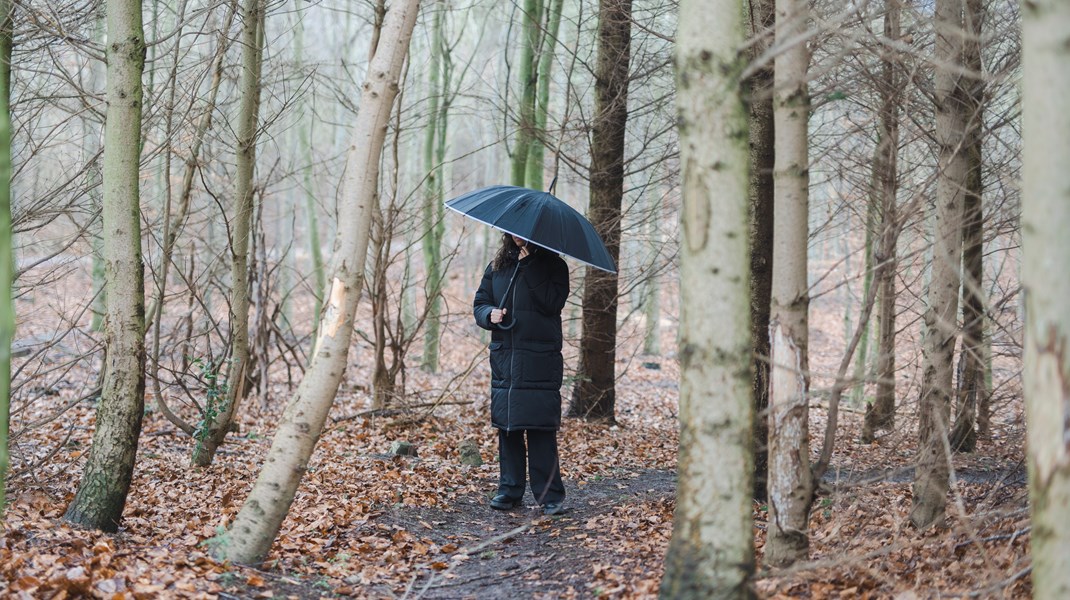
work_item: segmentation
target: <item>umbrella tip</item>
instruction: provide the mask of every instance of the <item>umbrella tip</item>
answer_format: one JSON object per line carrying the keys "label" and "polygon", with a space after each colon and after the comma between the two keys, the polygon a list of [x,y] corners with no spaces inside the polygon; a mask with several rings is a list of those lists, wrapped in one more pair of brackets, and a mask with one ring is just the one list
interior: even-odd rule
{"label": "umbrella tip", "polygon": [[552,194],[553,196],[558,177],[555,175],[551,182],[550,186],[548,188],[548,193]]}

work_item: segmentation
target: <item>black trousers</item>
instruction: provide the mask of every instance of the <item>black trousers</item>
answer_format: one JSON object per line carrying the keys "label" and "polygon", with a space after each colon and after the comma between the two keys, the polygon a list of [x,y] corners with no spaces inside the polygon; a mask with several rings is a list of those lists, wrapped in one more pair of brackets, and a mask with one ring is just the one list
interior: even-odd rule
{"label": "black trousers", "polygon": [[[565,497],[565,491],[560,472],[557,442],[557,432],[552,430],[520,430],[509,432],[499,429],[499,450],[500,478],[498,493],[518,500],[523,498],[526,486],[525,470],[529,474],[532,493],[538,504],[561,503]],[[525,449],[525,436],[528,445]]]}

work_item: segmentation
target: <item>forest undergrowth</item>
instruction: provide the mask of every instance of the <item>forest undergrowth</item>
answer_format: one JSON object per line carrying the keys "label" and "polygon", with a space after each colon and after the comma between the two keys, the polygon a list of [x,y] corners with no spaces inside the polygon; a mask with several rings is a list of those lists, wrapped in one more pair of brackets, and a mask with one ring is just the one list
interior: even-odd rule
{"label": "forest undergrowth", "polygon": [[[628,335],[619,354],[616,425],[564,420],[560,441],[569,512],[559,517],[542,517],[529,494],[526,506],[509,513],[494,512],[486,505],[497,479],[496,437],[488,421],[489,372],[484,359],[469,367],[484,347],[480,332],[460,313],[447,329],[440,372],[432,375],[410,367],[396,412],[369,414],[371,346],[355,342],[346,377],[295,501],[265,566],[254,568],[215,562],[204,544],[235,516],[255,477],[289,393],[284,372],[275,372],[266,393],[249,399],[212,467],[188,467],[192,441],[155,411],[146,413],[135,476],[120,532],[111,535],[71,528],[60,519],[76,488],[90,441],[95,406],[89,401],[74,402],[95,379],[94,361],[76,361],[53,387],[29,390],[13,418],[13,475],[0,543],[0,590],[16,598],[220,598],[419,597],[434,598],[577,597],[647,598],[656,596],[664,554],[672,531],[677,443],[678,366],[672,352],[650,357],[629,349]],[[842,414],[833,464],[811,518],[811,560],[782,571],[761,565],[767,507],[755,502],[756,586],[760,596],[774,598],[834,598],[1029,597],[1029,519],[1023,457],[1024,424],[1019,392],[1002,388],[990,434],[980,439],[977,452],[953,457],[956,478],[945,524],[920,534],[909,525],[911,467],[916,435],[909,381],[900,393],[897,429],[868,445],[859,444],[862,410],[848,405]],[[811,361],[815,373],[832,373],[839,358],[819,336]],[[63,307],[38,300],[35,324],[20,324],[20,332],[44,332],[56,324],[47,317]],[[828,411],[819,396],[811,411],[811,448],[816,456]],[[810,319],[818,335],[833,338],[838,322],[832,311]],[[485,464],[461,465],[458,446],[474,441]],[[395,440],[414,443],[418,456],[394,456],[389,449]],[[673,329],[667,319],[662,348],[673,349]],[[71,354],[80,352],[73,338],[65,341]],[[815,390],[829,383],[814,375]],[[177,392],[167,398],[181,410]]]}

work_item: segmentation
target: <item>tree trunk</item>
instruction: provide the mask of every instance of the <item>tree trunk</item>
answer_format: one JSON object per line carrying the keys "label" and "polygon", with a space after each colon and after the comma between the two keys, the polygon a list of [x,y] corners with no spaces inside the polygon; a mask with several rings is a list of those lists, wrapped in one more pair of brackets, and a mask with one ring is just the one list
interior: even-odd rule
{"label": "tree trunk", "polygon": [[775,58],[774,120],[776,136],[773,273],[769,334],[771,365],[769,399],[769,526],[764,558],[769,564],[781,566],[806,558],[808,550],[807,524],[814,488],[809,460],[808,395],[808,292],[807,269],[808,213],[808,127],[809,101],[806,81],[809,57],[805,43],[786,41],[806,34],[808,8],[806,0],[776,0],[776,43],[792,44]]}
{"label": "tree trunk", "polygon": [[[875,232],[877,225],[877,204],[879,202],[878,179],[879,162],[875,155],[873,163],[873,176],[871,180],[871,190],[866,199],[866,209],[864,247],[863,284],[862,298],[869,298],[870,290],[874,283],[874,246],[880,238]],[[858,322],[862,332],[860,343],[856,351],[853,376],[854,384],[851,395],[852,402],[856,405],[860,404],[864,397],[870,336],[870,323],[868,319]],[[846,319],[845,337],[849,336],[850,327],[848,318]],[[850,311],[850,302],[846,302],[846,310]],[[881,151],[879,144],[875,153]]]}
{"label": "tree trunk", "polygon": [[544,162],[550,94],[551,75],[563,7],[563,0],[549,0],[546,34],[542,36],[538,65],[536,101],[534,115],[534,129],[528,152],[525,181],[527,186],[534,189],[544,189]]}
{"label": "tree trunk", "polygon": [[[591,139],[591,153],[589,218],[604,242],[615,264],[618,262],[621,231],[621,212],[624,177],[624,160],[631,39],[631,0],[600,0],[599,11],[598,55],[595,79],[595,108]],[[587,267],[583,297],[582,330],[579,365],[569,415],[586,419],[610,422],[615,421],[615,369],[618,291],[618,275]]]}
{"label": "tree trunk", "polygon": [[[644,317],[644,331],[643,354],[654,356],[661,355],[660,335],[660,289],[658,272],[656,268],[649,273],[643,286],[642,312]],[[656,257],[663,245],[660,222],[660,206],[661,196],[651,195],[651,199],[648,209],[650,211],[645,220],[645,232],[648,239],[647,246],[648,251],[652,257]]]}
{"label": "tree trunk", "polygon": [[375,258],[370,289],[372,305],[372,327],[374,339],[374,361],[372,377],[372,408],[378,410],[388,407],[396,395],[394,369],[387,365],[386,358],[387,348],[394,336],[388,333],[387,321],[391,304],[387,288],[390,262],[390,240],[393,235],[393,225],[395,217],[392,204],[385,212],[381,210],[373,222],[370,243]]}
{"label": "tree trunk", "polygon": [[[231,42],[230,31],[237,8],[236,2],[232,2],[226,9],[226,15],[219,33],[211,70],[212,77],[204,108],[191,144],[179,194],[179,206],[173,217],[170,187],[164,211],[163,245],[158,269],[159,277],[156,295],[146,314],[152,329],[152,343],[149,357],[156,405],[167,419],[181,429],[192,436],[195,429],[171,411],[163,396],[159,380],[159,363],[161,323],[170,268],[174,257],[174,250],[181,231],[188,216],[193,194],[193,180],[199,164],[200,151],[216,108],[216,101],[223,77],[223,63]],[[183,351],[181,373],[187,370],[188,353]],[[179,63],[180,47],[176,43],[175,52],[175,70]],[[192,316],[189,323],[192,328]]]}
{"label": "tree trunk", "polygon": [[740,77],[748,59],[738,51],[746,39],[740,0],[709,2],[681,1],[677,42],[677,95],[683,202],[681,217],[682,240],[680,250],[681,309],[679,352],[681,360],[679,479],[672,537],[666,556],[660,596],[667,599],[743,599],[755,597],[750,581],[755,566],[751,496],[754,452],[750,442],[754,427],[751,388],[752,351],[751,347],[748,238],[739,234],[748,228],[749,181],[748,118]]}
{"label": "tree trunk", "polygon": [[965,0],[964,65],[970,75],[961,79],[962,95],[969,120],[965,134],[966,170],[962,251],[963,281],[961,287],[961,296],[963,325],[962,346],[959,359],[957,396],[958,406],[955,422],[950,438],[950,445],[953,451],[972,452],[976,449],[979,396],[985,393],[983,351],[985,309],[983,293],[983,262],[982,161],[984,85],[981,46],[983,11],[981,0]]}
{"label": "tree trunk", "polygon": [[428,174],[424,186],[422,247],[426,277],[424,289],[427,305],[424,323],[424,345],[421,368],[432,373],[438,371],[441,314],[443,270],[441,249],[444,227],[441,189],[444,173],[437,149],[439,143],[444,143],[438,133],[446,117],[441,108],[445,106],[446,87],[442,82],[445,46],[443,33],[444,21],[448,8],[444,0],[436,0],[432,25],[429,65],[429,118],[425,132],[423,154],[425,170]]}
{"label": "tree trunk", "polygon": [[239,106],[234,201],[231,218],[229,245],[231,256],[230,336],[231,340],[230,362],[225,391],[221,396],[222,404],[217,404],[210,397],[206,404],[203,423],[196,433],[196,442],[191,459],[192,465],[205,466],[211,464],[217,449],[223,442],[238,406],[245,396],[245,384],[250,368],[249,328],[250,293],[248,260],[254,201],[254,181],[260,85],[260,31],[264,8],[263,0],[244,0],[242,31],[242,75],[240,83],[241,99]]}
{"label": "tree trunk", "polygon": [[[896,270],[897,236],[893,236],[885,247],[889,255],[879,258],[889,263],[885,269],[878,269],[878,279],[874,284],[878,286],[878,349],[876,365],[876,394],[873,404],[867,407],[861,437],[865,444],[875,440],[877,430],[889,430],[894,426],[895,410],[895,388]],[[890,230],[898,228],[898,212],[897,208],[898,174],[897,169],[899,138],[900,73],[898,56],[886,48],[881,59],[880,97],[881,101],[878,141],[875,164],[877,175],[882,235],[889,235]],[[900,0],[885,0],[884,38],[892,40],[899,40],[901,29],[901,11]]]}
{"label": "tree trunk", "polygon": [[[317,330],[326,286],[323,258],[316,199],[314,191],[313,172],[314,159],[310,137],[312,126],[311,120],[306,122],[306,113],[307,101],[303,93],[296,101],[295,118],[298,135],[299,155],[303,161],[301,168],[302,190],[305,200],[304,204],[309,247],[312,260],[313,279],[314,283],[313,294],[313,308],[314,312],[313,331]],[[304,9],[307,4],[304,0],[294,0],[296,21],[294,35],[294,45],[295,69],[303,77],[304,45]]]}
{"label": "tree trunk", "polygon": [[[11,204],[12,155],[11,150],[12,130],[10,104],[12,37],[14,4],[12,0],[0,0],[0,290],[11,290],[14,282],[14,265]],[[9,466],[9,427],[11,380],[11,347],[15,330],[15,310],[11,291],[0,294],[0,518],[7,503],[5,491]]]}
{"label": "tree trunk", "polygon": [[[750,88],[749,107],[749,183],[750,221],[749,225],[751,334],[754,346],[754,366],[752,380],[752,396],[755,408],[754,431],[754,497],[763,501],[767,498],[768,442],[767,412],[769,399],[769,332],[773,254],[773,214],[774,188],[773,173],[775,166],[773,104],[773,65],[770,63],[753,75],[748,83]],[[771,45],[775,27],[775,8],[773,0],[751,0],[750,37],[760,36],[760,42],[754,45],[750,59],[755,60]]]}
{"label": "tree trunk", "polygon": [[64,519],[74,524],[107,531],[117,530],[131,482],[144,407],[144,278],[141,248],[139,197],[139,149],[141,145],[142,83],[145,49],[140,1],[135,0],[107,0],[107,103],[103,168],[103,220],[107,299],[105,372],[92,446],[77,494],[67,510]]}
{"label": "tree trunk", "polygon": [[259,564],[265,559],[287,513],[322,429],[346,367],[355,314],[362,287],[372,214],[377,205],[379,164],[388,122],[418,10],[419,0],[408,0],[391,5],[383,24],[382,36],[372,58],[362,90],[360,106],[348,152],[339,222],[345,227],[336,234],[330,271],[331,286],[310,365],[284,413],[261,471],[248,497],[228,530],[211,541],[213,556],[243,564]]}
{"label": "tree trunk", "polygon": [[1023,4],[1023,106],[1022,229],[1023,241],[1022,273],[1026,315],[1023,375],[1026,410],[1032,528],[1031,539],[1033,598],[1042,599],[1070,598],[1070,478],[1070,338],[1070,278],[1060,274],[1070,262],[1070,242],[1065,228],[1070,219],[1070,117],[1066,102],[1070,94],[1070,50],[1065,37],[1070,28],[1070,4],[1062,0],[1037,0]]}
{"label": "tree trunk", "polygon": [[936,137],[939,147],[933,256],[925,322],[926,330],[923,342],[923,366],[919,424],[919,448],[913,488],[911,520],[917,528],[925,528],[942,520],[945,512],[949,480],[948,430],[952,389],[952,361],[956,338],[964,192],[967,164],[963,146],[966,116],[957,69],[962,68],[962,0],[936,0],[935,11],[936,42],[935,47],[935,71]]}
{"label": "tree trunk", "polygon": [[520,56],[518,76],[521,88],[517,139],[513,155],[511,177],[512,185],[525,186],[528,156],[532,143],[533,136],[537,85],[537,51],[540,42],[541,20],[543,0],[524,0],[523,12],[522,44]]}
{"label": "tree trunk", "polygon": [[[90,309],[92,313],[91,330],[95,332],[103,332],[104,318],[106,311],[105,268],[103,254],[103,240],[100,219],[102,186],[99,158],[86,173],[88,196],[95,214],[94,218],[95,222],[90,230],[92,255],[91,264],[91,274],[93,298]],[[87,130],[84,144],[90,145],[86,154],[97,154],[100,149],[100,123],[94,117],[92,134]],[[93,33],[95,43],[104,44],[104,18],[94,18]],[[93,82],[97,82],[100,75],[101,63],[96,61],[91,70]]]}

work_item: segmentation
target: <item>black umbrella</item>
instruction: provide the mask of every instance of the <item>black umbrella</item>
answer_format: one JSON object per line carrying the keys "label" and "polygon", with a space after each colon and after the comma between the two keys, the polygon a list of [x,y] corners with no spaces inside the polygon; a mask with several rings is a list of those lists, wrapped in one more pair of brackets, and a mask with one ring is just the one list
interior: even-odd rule
{"label": "black umbrella", "polygon": [[515,186],[497,185],[473,191],[445,203],[447,207],[468,217],[510,234],[524,239],[560,254],[568,256],[596,268],[612,273],[616,272],[613,260],[592,224],[581,214],[566,203],[549,193]]}

